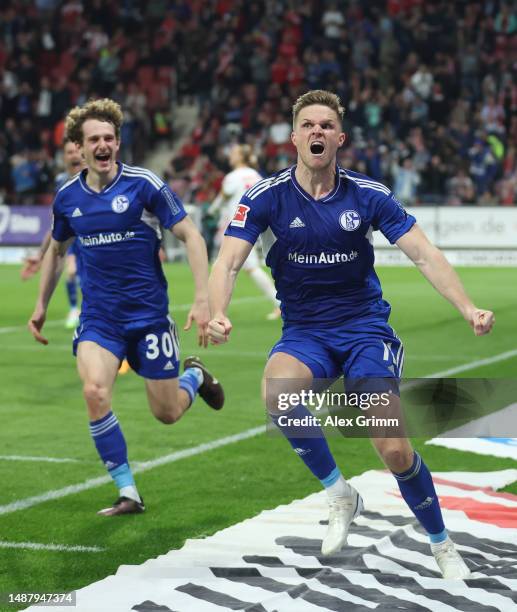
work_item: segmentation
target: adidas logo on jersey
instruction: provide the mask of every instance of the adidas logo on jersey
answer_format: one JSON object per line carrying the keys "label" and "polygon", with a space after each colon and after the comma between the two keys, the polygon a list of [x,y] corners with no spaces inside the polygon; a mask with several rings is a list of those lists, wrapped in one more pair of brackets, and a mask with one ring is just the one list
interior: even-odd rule
{"label": "adidas logo on jersey", "polygon": [[298,217],[297,217],[290,223],[289,228],[298,228],[305,227],[305,225],[302,220]]}
{"label": "adidas logo on jersey", "polygon": [[72,217],[77,217],[82,216],[82,213],[80,209],[76,207],[72,214]]}
{"label": "adidas logo on jersey", "polygon": [[173,370],[174,368],[174,367],[173,363],[169,360],[165,365],[163,369],[166,370]]}

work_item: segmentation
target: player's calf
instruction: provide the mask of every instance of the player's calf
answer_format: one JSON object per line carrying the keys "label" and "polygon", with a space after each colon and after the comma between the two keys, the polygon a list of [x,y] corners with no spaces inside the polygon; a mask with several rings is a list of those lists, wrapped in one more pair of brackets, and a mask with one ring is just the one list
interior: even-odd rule
{"label": "player's calf", "polygon": [[154,417],[162,423],[169,425],[178,421],[183,415],[190,405],[191,401],[188,395],[182,392],[179,387],[177,378],[169,378],[171,379],[146,380],[146,387],[149,404]]}

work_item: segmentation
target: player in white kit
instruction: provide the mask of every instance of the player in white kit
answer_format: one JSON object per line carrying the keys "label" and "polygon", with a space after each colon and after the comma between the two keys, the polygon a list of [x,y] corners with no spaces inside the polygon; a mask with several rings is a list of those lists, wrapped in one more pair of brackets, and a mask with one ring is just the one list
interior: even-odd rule
{"label": "player in white kit", "polygon": [[[209,209],[210,214],[220,211],[218,229],[215,240],[216,246],[220,247],[223,235],[228,225],[234,216],[236,208],[245,192],[263,178],[255,169],[256,159],[249,145],[234,144],[231,149],[229,155],[229,160],[232,170],[224,178],[220,192]],[[274,308],[267,316],[268,320],[280,319],[279,301],[276,297],[276,290],[270,276],[261,268],[257,247],[253,247],[242,268],[252,279],[260,289],[273,303]]]}

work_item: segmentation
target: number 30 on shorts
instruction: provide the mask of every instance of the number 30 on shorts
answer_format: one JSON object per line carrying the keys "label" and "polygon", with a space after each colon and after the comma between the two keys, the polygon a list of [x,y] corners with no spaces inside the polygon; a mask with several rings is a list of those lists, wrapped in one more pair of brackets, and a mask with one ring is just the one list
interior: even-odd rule
{"label": "number 30 on shorts", "polygon": [[172,328],[170,330],[166,331],[159,335],[153,333],[147,334],[145,338],[147,345],[146,357],[150,360],[157,359],[162,354],[167,358],[172,358],[174,355],[176,359],[179,359],[179,348],[176,336]]}

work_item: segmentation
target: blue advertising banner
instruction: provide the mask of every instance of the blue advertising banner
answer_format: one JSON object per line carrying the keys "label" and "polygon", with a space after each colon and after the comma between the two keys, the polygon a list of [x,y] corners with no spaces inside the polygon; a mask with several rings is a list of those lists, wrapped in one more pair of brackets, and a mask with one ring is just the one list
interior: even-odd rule
{"label": "blue advertising banner", "polygon": [[12,206],[0,205],[0,246],[21,245],[39,245],[51,225],[51,209],[47,206]]}

